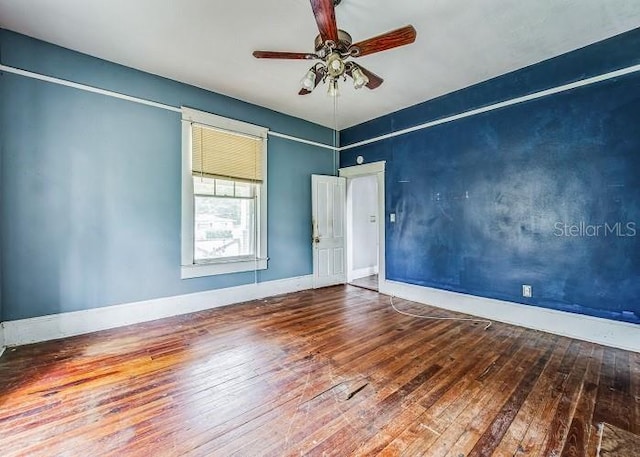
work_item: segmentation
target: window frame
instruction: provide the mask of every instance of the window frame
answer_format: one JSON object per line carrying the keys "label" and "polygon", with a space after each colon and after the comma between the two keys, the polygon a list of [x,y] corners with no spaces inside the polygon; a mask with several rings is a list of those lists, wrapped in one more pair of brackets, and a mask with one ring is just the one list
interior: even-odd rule
{"label": "window frame", "polygon": [[[182,168],[181,191],[181,278],[186,279],[232,273],[262,270],[267,269],[268,260],[267,255],[267,158],[268,128],[262,127],[182,106]],[[217,259],[204,263],[194,263],[194,245],[195,207],[192,164],[191,137],[191,127],[193,123],[244,135],[262,138],[262,159],[263,181],[256,189],[257,219],[256,256],[251,258],[241,258]]]}

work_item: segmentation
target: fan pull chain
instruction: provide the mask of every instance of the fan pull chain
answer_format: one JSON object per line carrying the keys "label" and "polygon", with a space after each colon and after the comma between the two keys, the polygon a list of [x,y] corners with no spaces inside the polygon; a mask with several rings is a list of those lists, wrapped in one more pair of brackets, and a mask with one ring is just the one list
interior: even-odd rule
{"label": "fan pull chain", "polygon": [[338,102],[338,98],[337,94],[333,98],[333,116],[334,120],[333,139],[334,150],[333,151],[333,169],[335,174],[338,174],[337,160],[338,150],[337,152],[338,144],[338,123],[337,118]]}

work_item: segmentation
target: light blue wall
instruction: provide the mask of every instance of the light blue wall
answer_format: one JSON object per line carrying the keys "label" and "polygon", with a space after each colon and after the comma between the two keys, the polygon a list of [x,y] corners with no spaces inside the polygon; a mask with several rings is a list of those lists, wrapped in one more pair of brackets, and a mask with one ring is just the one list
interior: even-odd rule
{"label": "light blue wall", "polygon": [[[254,272],[185,280],[180,280],[180,114],[6,73],[0,76],[2,95],[0,106],[0,216],[1,317],[5,321],[239,285],[254,282]],[[3,64],[177,106],[183,105],[267,127],[276,131],[330,144],[333,136],[329,129],[237,100],[104,61],[0,29],[0,57]],[[333,153],[324,149],[270,137],[268,161],[269,269],[258,274],[258,281],[273,280],[312,273],[310,238],[310,174],[333,174]]]}

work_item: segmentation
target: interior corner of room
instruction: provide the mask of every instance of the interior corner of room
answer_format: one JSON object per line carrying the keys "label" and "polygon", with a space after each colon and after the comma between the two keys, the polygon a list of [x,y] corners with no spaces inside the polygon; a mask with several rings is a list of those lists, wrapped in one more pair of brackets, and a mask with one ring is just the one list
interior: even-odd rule
{"label": "interior corner of room", "polygon": [[[619,322],[639,324],[637,241],[635,235],[638,184],[635,175],[635,88],[639,69],[632,51],[640,36],[637,29],[410,107],[339,130],[314,123],[39,41],[2,29],[3,144],[2,149],[2,320],[6,322],[5,343],[12,346],[12,322],[43,317],[173,297],[255,283],[311,276],[315,265],[308,241],[312,236],[310,174],[330,176],[352,167],[354,175],[346,174],[344,280],[394,294],[416,285],[427,296],[432,290],[466,294],[488,300],[483,303],[513,303],[545,313],[550,310]],[[175,153],[181,142],[178,120],[182,105],[267,128],[269,134],[268,185],[268,262],[258,271],[217,276],[175,275],[176,219],[182,205],[174,196],[180,186],[179,159]],[[483,313],[483,309],[468,308],[467,313]],[[369,167],[381,162],[382,172]],[[39,135],[27,135],[35,126]]]}
{"label": "interior corner of room", "polygon": [[[500,323],[496,331],[462,326],[456,330],[471,348],[499,334],[505,338],[488,367],[517,352],[523,358],[507,362],[522,377],[517,387],[552,389],[556,380],[528,379],[530,367],[553,367],[563,379],[581,386],[567,398],[540,401],[539,407],[589,416],[592,441],[598,429],[640,434],[640,226],[640,6],[621,0],[622,14],[603,20],[595,1],[585,2],[585,23],[573,16],[574,42],[559,26],[530,44],[516,37],[525,26],[508,28],[516,43],[500,48],[486,28],[478,37],[497,47],[482,72],[483,59],[453,59],[461,43],[445,45],[443,36],[417,26],[419,56],[403,48],[353,61],[367,46],[351,51],[352,37],[342,30],[328,41],[321,23],[315,51],[285,59],[320,60],[310,68],[253,59],[250,52],[263,42],[249,34],[239,41],[245,60],[224,82],[206,78],[217,66],[204,64],[192,75],[186,58],[176,51],[177,65],[145,57],[136,44],[130,54],[80,32],[64,34],[56,21],[38,26],[23,7],[0,2],[0,68],[0,380],[4,363],[27,370],[27,362],[14,355],[62,348],[61,361],[71,360],[77,343],[96,334],[102,351],[125,354],[139,324],[156,338],[176,330],[176,339],[222,341],[226,331],[265,345],[251,355],[251,348],[230,349],[225,368],[233,357],[256,373],[290,370],[306,383],[295,388],[314,407],[332,398],[338,406],[361,392],[373,399],[375,377],[355,360],[375,327],[417,339],[400,351],[418,351],[419,324],[409,316],[445,319],[426,325],[435,340],[456,346],[448,320]],[[277,369],[267,364],[304,346],[306,364],[322,357],[323,346],[312,346],[330,331],[339,334],[320,370],[330,368],[326,386],[292,359]],[[313,15],[336,8],[337,20],[368,36],[357,2],[311,1]],[[449,428],[436,429],[444,407],[426,420],[432,455],[443,455]],[[609,398],[598,382],[611,382],[624,420],[597,413],[596,398]],[[289,423],[284,439],[327,450],[335,435],[308,436]],[[417,389],[447,363],[436,361],[401,382]],[[432,13],[461,25],[467,22],[440,4]],[[305,334],[299,329],[306,315],[323,323]],[[272,94],[253,89],[252,76],[274,86]],[[266,6],[253,5],[252,29],[267,12]],[[287,41],[274,31],[263,40],[276,48]],[[404,1],[401,10],[420,17],[421,7]],[[576,353],[582,351],[602,362],[597,369]],[[482,456],[481,436],[466,449]],[[494,447],[512,450],[504,432]],[[65,13],[78,18],[92,16],[69,6]],[[402,320],[393,314],[397,302],[408,310]],[[155,37],[152,26],[139,32],[144,41]],[[415,410],[428,415],[432,405],[425,400]],[[386,438],[366,436],[372,450]],[[547,343],[555,347],[537,358],[533,354]],[[437,43],[452,50],[448,61],[443,51],[434,51]],[[307,15],[308,1],[290,9]],[[266,389],[281,378],[246,388]],[[270,51],[254,51],[254,57],[272,58]],[[123,347],[107,348],[111,334]],[[234,312],[256,327],[234,321]],[[28,0],[47,11],[46,1]],[[348,336],[363,338],[351,348]],[[410,368],[393,365],[395,375]],[[225,441],[213,450],[232,449]],[[286,29],[302,33],[302,24]],[[481,385],[484,373],[472,373]],[[462,40],[472,48],[474,36]]]}

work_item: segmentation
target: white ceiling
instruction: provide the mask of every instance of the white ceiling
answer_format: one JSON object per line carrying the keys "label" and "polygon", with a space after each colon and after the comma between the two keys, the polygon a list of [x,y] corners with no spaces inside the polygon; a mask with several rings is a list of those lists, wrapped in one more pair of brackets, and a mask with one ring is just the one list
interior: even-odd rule
{"label": "white ceiling", "polygon": [[[330,127],[334,126],[333,102],[322,85],[309,96],[297,96],[300,80],[311,65],[308,61],[261,60],[251,57],[253,49],[311,52],[317,31],[309,0],[0,0],[0,27],[15,31],[104,59],[224,94]],[[640,26],[640,0],[344,0],[336,9],[338,25],[359,41],[411,23],[419,33],[414,44],[358,59],[359,63],[385,79],[385,84],[373,91],[366,89],[355,91],[350,84],[343,82],[338,100],[337,125],[339,129],[351,126],[604,39]]]}

